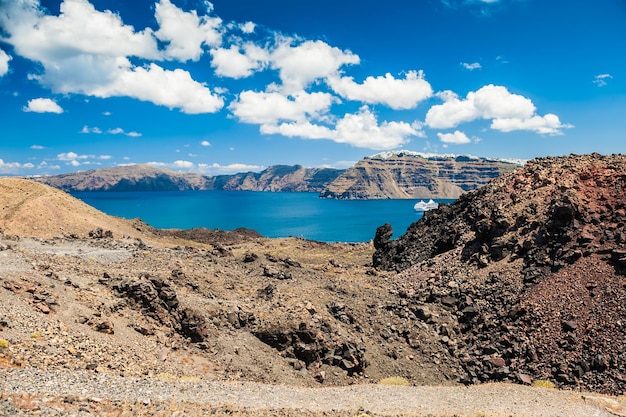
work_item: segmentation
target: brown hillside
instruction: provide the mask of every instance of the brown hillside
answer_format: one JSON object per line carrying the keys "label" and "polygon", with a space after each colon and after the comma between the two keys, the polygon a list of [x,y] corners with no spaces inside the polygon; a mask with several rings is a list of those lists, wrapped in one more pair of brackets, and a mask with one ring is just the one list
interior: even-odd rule
{"label": "brown hillside", "polygon": [[112,231],[116,236],[131,235],[139,234],[129,221],[109,216],[59,190],[52,187],[28,180],[7,177],[0,179],[0,228],[6,235],[18,235],[24,237],[50,238],[67,234],[74,234],[84,237],[88,236],[89,232],[99,228]]}
{"label": "brown hillside", "polygon": [[563,385],[620,393],[626,389],[626,185],[626,155],[588,155],[537,159],[475,191],[464,195],[455,203],[427,213],[422,220],[410,226],[405,235],[395,241],[389,241],[389,226],[379,228],[375,242],[374,264],[380,268],[402,270],[399,284],[413,303],[426,305],[446,318],[450,341],[458,358],[464,363],[467,383],[501,380],[551,379]]}

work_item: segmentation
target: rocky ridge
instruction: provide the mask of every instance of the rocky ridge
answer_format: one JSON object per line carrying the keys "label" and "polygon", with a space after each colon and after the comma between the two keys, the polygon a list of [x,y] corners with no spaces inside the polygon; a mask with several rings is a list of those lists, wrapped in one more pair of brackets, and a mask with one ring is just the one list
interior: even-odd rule
{"label": "rocky ridge", "polygon": [[388,225],[378,228],[375,240],[374,266],[382,269],[402,271],[398,277],[399,290],[411,308],[427,309],[448,324],[448,331],[441,335],[452,354],[461,361],[465,374],[461,379],[468,383],[504,380],[524,382],[540,378],[553,380],[562,385],[620,394],[626,389],[626,168],[626,155],[588,155],[537,159],[479,189],[463,195],[453,204],[425,214],[422,220],[410,226],[405,235],[394,241],[390,241],[391,231]]}
{"label": "rocky ridge", "polygon": [[512,170],[519,166],[517,163],[469,156],[443,155],[430,155],[405,151],[377,155],[364,159],[345,171],[322,191],[319,197],[345,199],[385,199],[428,198],[455,199],[464,193],[477,188],[504,173]]}
{"label": "rocky ridge", "polygon": [[268,168],[258,173],[253,172],[243,173],[226,176],[219,176],[214,178],[214,182],[213,189],[219,190],[289,192],[319,192],[344,171],[330,168],[306,168],[300,165],[291,166],[283,165],[276,165]]}
{"label": "rocky ridge", "polygon": [[181,173],[162,168],[139,164],[122,166],[40,177],[31,178],[34,180],[68,192],[81,191],[167,191],[210,190],[311,192],[321,192],[325,186],[338,176],[343,171],[327,168],[306,168],[300,165],[290,166],[282,165],[272,166],[260,172],[250,172],[227,175],[209,176],[196,173]]}

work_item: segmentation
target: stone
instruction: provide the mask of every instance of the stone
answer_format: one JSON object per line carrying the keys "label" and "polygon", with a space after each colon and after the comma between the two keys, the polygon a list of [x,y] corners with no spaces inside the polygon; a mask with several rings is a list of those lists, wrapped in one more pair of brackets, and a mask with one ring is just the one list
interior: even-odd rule
{"label": "stone", "polygon": [[114,327],[113,323],[107,320],[102,320],[95,325],[95,330],[101,333],[110,334],[114,334]]}
{"label": "stone", "polygon": [[577,329],[577,325],[576,321],[572,320],[567,320],[569,321],[563,321],[561,324],[564,331],[568,332],[572,332],[576,330]]}
{"label": "stone", "polygon": [[497,367],[505,367],[506,365],[506,363],[504,359],[500,357],[495,357],[493,358],[489,358],[488,361],[489,362],[494,366]]}

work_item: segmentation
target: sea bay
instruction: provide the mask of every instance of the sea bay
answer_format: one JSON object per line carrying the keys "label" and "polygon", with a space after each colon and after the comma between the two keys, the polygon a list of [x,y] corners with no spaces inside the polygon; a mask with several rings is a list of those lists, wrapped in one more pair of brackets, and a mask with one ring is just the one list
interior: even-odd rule
{"label": "sea bay", "polygon": [[[252,229],[267,237],[295,237],[328,242],[365,242],[373,239],[377,227],[386,223],[392,224],[395,238],[404,233],[409,225],[422,217],[423,213],[414,211],[413,206],[417,200],[344,200],[320,199],[316,193],[232,191],[147,191],[143,192],[76,192],[72,194],[86,203],[108,214],[129,219],[138,218],[157,228],[174,228],[185,229],[199,227],[214,229],[231,230],[242,227]],[[449,203],[454,200],[435,200],[439,202]]]}

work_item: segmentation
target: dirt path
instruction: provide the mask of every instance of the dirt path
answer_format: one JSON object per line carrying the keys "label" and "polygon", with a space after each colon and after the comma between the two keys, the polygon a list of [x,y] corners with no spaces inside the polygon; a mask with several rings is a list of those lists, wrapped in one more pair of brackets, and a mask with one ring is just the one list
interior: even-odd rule
{"label": "dirt path", "polygon": [[49,404],[56,398],[59,403],[72,403],[76,402],[99,403],[109,400],[142,404],[145,412],[152,407],[151,413],[159,413],[159,404],[168,403],[171,414],[160,415],[175,415],[173,408],[188,415],[210,415],[210,410],[245,409],[249,415],[268,410],[281,410],[280,415],[299,415],[300,410],[316,415],[349,415],[366,414],[378,416],[400,415],[413,416],[581,416],[596,417],[625,415],[618,399],[577,392],[533,388],[507,384],[490,384],[467,387],[406,387],[375,385],[359,385],[325,388],[303,388],[243,382],[238,383],[165,381],[154,378],[129,378],[85,372],[43,371],[32,369],[0,369],[0,378],[3,395],[14,394],[43,396]]}

